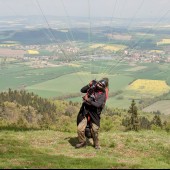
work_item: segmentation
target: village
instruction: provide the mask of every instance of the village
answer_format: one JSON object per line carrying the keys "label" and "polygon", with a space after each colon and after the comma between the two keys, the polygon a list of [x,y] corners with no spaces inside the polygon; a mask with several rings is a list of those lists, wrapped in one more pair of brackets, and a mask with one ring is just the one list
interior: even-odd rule
{"label": "village", "polygon": [[[68,43],[63,43],[61,44],[38,45],[21,45],[19,44],[11,46],[1,46],[0,49],[1,66],[10,60],[11,62],[11,58],[18,60],[27,62],[27,64],[31,67],[38,68],[51,67],[55,67],[63,65],[68,65],[69,61],[92,60],[110,60],[114,59],[124,61],[131,63],[170,63],[170,56],[169,51],[149,50],[124,49],[116,52],[107,50],[100,49],[100,51],[95,49],[91,50],[91,53],[87,53],[88,49],[85,50],[83,47],[76,47],[75,45]],[[55,61],[60,61],[56,64],[52,64],[51,61]],[[40,52],[45,50],[45,53]],[[84,53],[81,51],[85,51]]]}

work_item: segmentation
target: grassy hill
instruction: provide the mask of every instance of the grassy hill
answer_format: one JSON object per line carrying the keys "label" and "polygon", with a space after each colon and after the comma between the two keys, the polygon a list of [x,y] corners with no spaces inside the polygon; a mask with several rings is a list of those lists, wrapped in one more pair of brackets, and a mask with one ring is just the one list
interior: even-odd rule
{"label": "grassy hill", "polygon": [[71,168],[82,169],[86,168],[90,169],[105,168],[156,168],[170,168],[170,162],[169,158],[170,154],[170,119],[169,115],[160,115],[158,120],[158,115],[150,113],[143,112],[139,109],[139,132],[129,131],[129,116],[128,111],[124,109],[112,108],[105,107],[101,115],[100,140],[101,150],[95,150],[93,147],[92,139],[88,140],[88,147],[75,150],[75,146],[78,141],[77,138],[77,130],[76,119],[81,105],[82,104],[57,100],[53,101],[42,98],[37,95],[22,90],[20,91],[12,91],[10,88],[8,92],[0,93],[0,169],[7,169],[20,168],[18,169],[29,168],[44,169],[51,168]]}
{"label": "grassy hill", "polygon": [[170,154],[170,135],[166,132],[153,131],[149,131],[133,132],[135,131],[127,132],[118,131],[112,132],[101,132],[100,135],[101,150],[95,150],[92,146],[92,142],[90,138],[87,148],[75,149],[75,145],[77,142],[77,136],[76,131],[71,133],[54,131],[50,130],[30,131],[13,131],[1,130],[0,137],[0,168],[3,169],[13,169],[17,168],[22,169],[29,168],[33,168],[44,169],[51,168],[88,169],[106,168],[117,169],[129,168],[134,169],[166,169],[170,168],[170,162],[169,158]]}

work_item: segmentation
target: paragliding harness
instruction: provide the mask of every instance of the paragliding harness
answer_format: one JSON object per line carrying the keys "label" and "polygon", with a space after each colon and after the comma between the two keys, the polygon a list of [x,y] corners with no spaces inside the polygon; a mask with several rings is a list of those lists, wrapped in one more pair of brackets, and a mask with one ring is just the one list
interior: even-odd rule
{"label": "paragliding harness", "polygon": [[92,131],[91,133],[92,128],[92,124],[90,120],[90,114],[89,112],[86,116],[87,120],[87,125],[85,129],[85,136],[88,138],[92,138]]}

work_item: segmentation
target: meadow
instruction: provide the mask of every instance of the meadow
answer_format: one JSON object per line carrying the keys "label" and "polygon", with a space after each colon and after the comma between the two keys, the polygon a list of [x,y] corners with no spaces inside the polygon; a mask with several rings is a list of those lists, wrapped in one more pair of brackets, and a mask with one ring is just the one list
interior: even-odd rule
{"label": "meadow", "polygon": [[101,150],[95,150],[92,145],[92,141],[90,138],[88,141],[88,147],[80,149],[74,149],[77,142],[77,136],[76,131],[70,132],[61,132],[49,130],[41,130],[37,131],[33,130],[27,131],[19,131],[1,130],[0,137],[0,169],[28,169],[32,168],[39,169],[51,169],[56,168],[62,169],[66,168],[71,169],[118,169],[170,169],[170,162],[169,158],[170,152],[170,136],[167,132],[157,131],[158,132],[150,130],[148,131],[133,132],[135,131],[127,132],[118,131],[110,132],[100,132],[100,138]]}

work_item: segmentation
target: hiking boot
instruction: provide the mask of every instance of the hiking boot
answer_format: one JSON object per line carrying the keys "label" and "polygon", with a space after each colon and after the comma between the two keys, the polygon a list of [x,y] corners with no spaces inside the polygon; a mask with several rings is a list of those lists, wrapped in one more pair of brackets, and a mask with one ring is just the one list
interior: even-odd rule
{"label": "hiking boot", "polygon": [[86,147],[86,142],[84,142],[76,144],[76,148],[79,148]]}
{"label": "hiking boot", "polygon": [[98,150],[101,149],[99,145],[96,145],[95,148],[96,149]]}
{"label": "hiking boot", "polygon": [[98,137],[94,138],[93,136],[93,145],[95,149],[100,149],[100,147]]}

